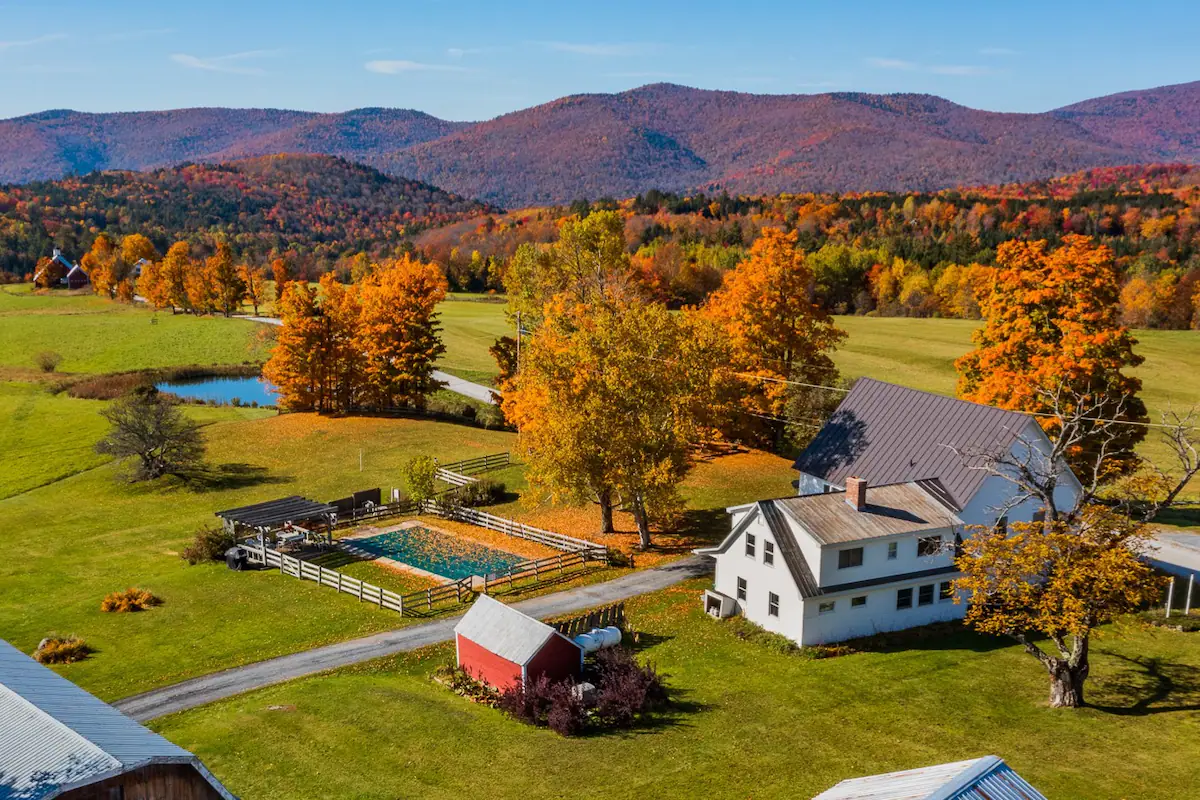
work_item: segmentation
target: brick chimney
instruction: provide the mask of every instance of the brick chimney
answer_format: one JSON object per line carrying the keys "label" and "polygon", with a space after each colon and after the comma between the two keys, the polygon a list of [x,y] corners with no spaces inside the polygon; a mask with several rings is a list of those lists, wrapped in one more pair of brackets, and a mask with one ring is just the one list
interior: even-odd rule
{"label": "brick chimney", "polygon": [[868,484],[866,480],[858,477],[849,477],[845,480],[846,502],[850,505],[857,511],[861,511],[865,510],[867,503],[867,492]]}

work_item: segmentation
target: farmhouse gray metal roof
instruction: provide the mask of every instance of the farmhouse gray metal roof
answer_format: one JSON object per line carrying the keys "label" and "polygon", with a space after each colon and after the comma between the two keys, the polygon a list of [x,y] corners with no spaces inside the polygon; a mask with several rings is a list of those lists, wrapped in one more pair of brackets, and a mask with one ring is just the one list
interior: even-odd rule
{"label": "farmhouse gray metal roof", "polygon": [[248,527],[259,528],[275,527],[285,523],[326,518],[337,511],[336,507],[299,496],[290,496],[285,498],[217,512],[216,516]]}
{"label": "farmhouse gray metal roof", "polygon": [[512,663],[522,666],[527,666],[551,637],[561,636],[556,629],[484,594],[478,597],[468,612],[455,627],[454,632]]}
{"label": "farmhouse gray metal roof", "polygon": [[986,472],[969,468],[952,448],[966,446],[991,450],[1009,448],[1032,421],[1027,415],[899,386],[862,377],[795,463],[795,469],[840,486],[851,476],[862,477],[876,486],[932,478],[938,478],[959,510],[972,499],[986,478]]}
{"label": "farmhouse gray metal roof", "polygon": [[812,800],[1047,800],[1044,796],[1022,778],[1001,759],[995,756],[986,756],[981,758],[904,771],[846,780],[817,796]]}
{"label": "farmhouse gray metal roof", "polygon": [[773,502],[822,545],[847,543],[887,536],[946,528],[964,523],[945,502],[925,487],[931,482],[925,481],[867,487],[867,506],[860,512],[847,502],[843,491],[778,499]]}
{"label": "farmhouse gray metal roof", "polygon": [[234,800],[232,795],[213,778],[194,755],[145,728],[47,668],[40,665],[8,643],[0,639],[0,753],[0,800],[52,798],[71,788],[153,764],[181,764],[194,766],[218,793],[229,800]]}

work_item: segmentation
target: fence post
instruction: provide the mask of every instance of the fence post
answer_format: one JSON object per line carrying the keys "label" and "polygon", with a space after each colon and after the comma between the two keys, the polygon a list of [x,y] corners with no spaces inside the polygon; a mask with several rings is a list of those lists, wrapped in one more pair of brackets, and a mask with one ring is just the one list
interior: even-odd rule
{"label": "fence post", "polygon": [[1190,616],[1193,589],[1195,578],[1195,572],[1189,575],[1187,594],[1185,601],[1185,607],[1184,612],[1185,616]]}
{"label": "fence post", "polygon": [[1175,584],[1175,577],[1171,577],[1169,583],[1166,603],[1165,612],[1165,617],[1169,618],[1171,614],[1171,609],[1173,600],[1173,596]]}
{"label": "fence post", "polygon": [[432,607],[432,589],[426,589],[427,599],[427,610],[431,611]]}

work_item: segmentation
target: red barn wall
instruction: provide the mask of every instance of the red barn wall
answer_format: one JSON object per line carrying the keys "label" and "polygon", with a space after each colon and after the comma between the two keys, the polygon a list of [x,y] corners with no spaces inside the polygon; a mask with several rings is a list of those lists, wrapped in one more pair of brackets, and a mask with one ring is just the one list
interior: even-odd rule
{"label": "red barn wall", "polygon": [[552,636],[527,666],[528,679],[533,679],[541,674],[545,674],[555,681],[579,676],[581,672],[581,650],[575,644],[560,636]]}
{"label": "red barn wall", "polygon": [[487,683],[499,689],[504,689],[517,684],[521,678],[521,666],[505,659],[457,633],[458,665],[465,670],[474,678]]}

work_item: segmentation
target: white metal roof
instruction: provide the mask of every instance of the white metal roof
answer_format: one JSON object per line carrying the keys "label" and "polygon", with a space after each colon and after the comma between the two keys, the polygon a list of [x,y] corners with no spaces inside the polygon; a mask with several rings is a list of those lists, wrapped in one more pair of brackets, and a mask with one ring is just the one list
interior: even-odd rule
{"label": "white metal roof", "polygon": [[211,776],[194,755],[154,733],[27,656],[8,643],[0,639],[0,800],[53,798],[70,789],[152,764],[184,764],[196,768],[221,796],[233,800],[233,795]]}
{"label": "white metal roof", "polygon": [[455,628],[455,632],[509,661],[521,666],[527,665],[551,637],[560,635],[554,628],[486,595],[480,595],[467,613]]}
{"label": "white metal roof", "polygon": [[813,800],[1047,800],[1044,796],[1025,781],[1001,759],[994,755],[980,758],[922,768],[847,780],[816,796]]}

